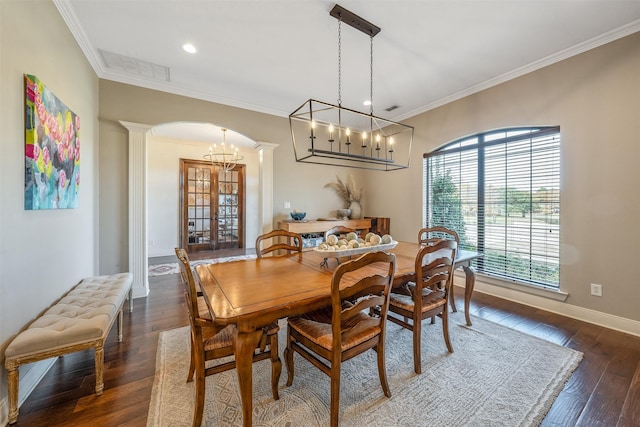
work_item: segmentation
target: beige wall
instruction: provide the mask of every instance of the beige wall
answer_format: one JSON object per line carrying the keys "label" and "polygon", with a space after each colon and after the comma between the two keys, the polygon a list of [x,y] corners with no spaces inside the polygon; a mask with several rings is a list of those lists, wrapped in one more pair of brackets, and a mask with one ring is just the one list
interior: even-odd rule
{"label": "beige wall", "polygon": [[[11,338],[42,311],[80,280],[97,272],[97,195],[96,191],[98,172],[96,163],[98,124],[98,80],[52,2],[1,0],[0,5],[0,144],[2,152],[0,158],[0,355]],[[35,75],[81,119],[81,183],[78,209],[24,211],[24,73]],[[21,379],[26,380],[38,370],[37,363],[20,368]],[[0,404],[6,399],[6,376],[3,368],[0,383]],[[0,422],[3,418],[4,405],[0,405]]]}
{"label": "beige wall", "polygon": [[[640,169],[638,165],[640,158],[640,32],[604,46],[412,118],[405,123],[415,126],[415,148],[412,169],[390,174],[367,174],[367,184],[382,191],[369,191],[371,207],[383,216],[391,216],[392,233],[401,238],[413,238],[417,229],[422,225],[422,154],[450,141],[466,135],[503,127],[525,125],[560,125],[562,138],[561,155],[561,289],[569,294],[567,304],[640,321],[640,278],[634,266],[640,257]],[[603,284],[603,296],[599,298],[590,295],[590,283]],[[403,187],[407,191],[393,191]]]}

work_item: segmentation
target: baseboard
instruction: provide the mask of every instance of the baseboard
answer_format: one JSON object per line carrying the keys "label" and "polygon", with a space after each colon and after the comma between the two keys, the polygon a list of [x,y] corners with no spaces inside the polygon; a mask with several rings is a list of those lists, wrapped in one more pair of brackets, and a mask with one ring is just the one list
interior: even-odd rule
{"label": "baseboard", "polygon": [[[476,282],[474,292],[479,292],[494,296],[551,312],[611,329],[640,337],[640,322],[633,320],[565,303],[565,302],[547,298],[520,291],[483,282],[476,278]],[[464,287],[464,275],[461,277],[456,277],[456,286]],[[457,306],[461,305],[457,302]]]}
{"label": "baseboard", "polygon": [[[18,409],[33,391],[46,374],[53,366],[57,359],[57,357],[21,366],[19,373],[18,400]],[[8,397],[5,397],[0,403],[0,425],[3,426],[7,425],[8,421],[8,414],[9,410],[8,405]]]}

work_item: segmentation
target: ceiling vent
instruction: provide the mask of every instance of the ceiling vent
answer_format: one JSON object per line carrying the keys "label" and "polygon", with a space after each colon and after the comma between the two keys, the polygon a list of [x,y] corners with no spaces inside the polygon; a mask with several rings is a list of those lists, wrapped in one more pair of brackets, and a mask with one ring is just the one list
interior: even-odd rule
{"label": "ceiling vent", "polygon": [[168,67],[144,61],[134,58],[121,55],[111,52],[99,49],[106,67],[112,70],[116,70],[130,74],[152,79],[170,82],[170,71]]}
{"label": "ceiling vent", "polygon": [[400,107],[397,105],[393,105],[385,109],[385,111],[390,112]]}

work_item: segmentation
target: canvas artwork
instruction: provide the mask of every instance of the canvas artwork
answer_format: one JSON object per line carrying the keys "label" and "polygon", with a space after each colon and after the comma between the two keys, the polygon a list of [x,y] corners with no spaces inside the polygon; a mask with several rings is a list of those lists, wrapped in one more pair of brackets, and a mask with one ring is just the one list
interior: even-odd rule
{"label": "canvas artwork", "polygon": [[78,194],[80,183],[80,119],[35,76],[25,74],[25,196],[25,209],[30,210],[78,208]]}

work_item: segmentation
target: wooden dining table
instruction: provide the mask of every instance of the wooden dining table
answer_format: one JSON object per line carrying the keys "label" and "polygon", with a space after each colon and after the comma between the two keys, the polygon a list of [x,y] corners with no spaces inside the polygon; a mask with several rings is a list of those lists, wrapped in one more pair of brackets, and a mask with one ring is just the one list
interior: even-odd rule
{"label": "wooden dining table", "polygon": [[[304,313],[331,304],[331,277],[340,260],[331,258],[323,265],[324,256],[313,250],[282,257],[269,257],[215,264],[203,264],[195,267],[202,292],[214,321],[221,325],[234,325],[233,343],[240,391],[244,426],[252,426],[252,355],[262,335],[262,328],[279,319]],[[387,251],[396,254],[396,270],[394,278],[394,287],[415,279],[414,264],[419,247],[417,243],[399,242],[396,247]],[[476,277],[470,263],[483,255],[474,251],[458,250],[455,265],[463,268],[466,276],[465,285],[465,313],[467,324],[471,325],[468,309]]]}

